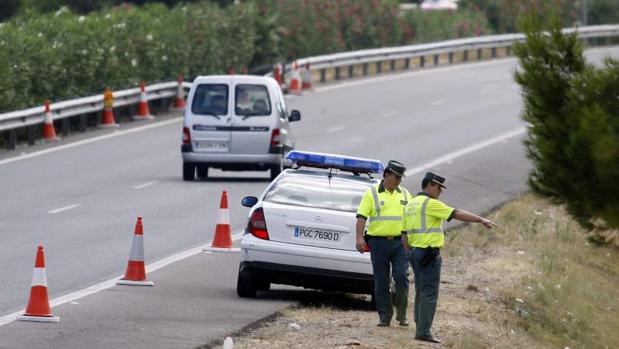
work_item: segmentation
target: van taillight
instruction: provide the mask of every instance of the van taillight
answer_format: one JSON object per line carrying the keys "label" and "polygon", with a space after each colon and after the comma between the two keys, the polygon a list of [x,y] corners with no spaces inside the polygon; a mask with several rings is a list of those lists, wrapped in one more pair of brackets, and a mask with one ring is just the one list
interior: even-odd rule
{"label": "van taillight", "polygon": [[183,128],[182,143],[184,145],[190,145],[191,141],[189,128],[185,127]]}
{"label": "van taillight", "polygon": [[262,208],[258,208],[251,214],[248,225],[248,229],[251,234],[260,239],[269,240],[269,237],[265,219],[263,210]]}
{"label": "van taillight", "polygon": [[275,146],[280,145],[280,129],[273,129],[272,132],[271,139],[271,143],[270,141],[271,146]]}

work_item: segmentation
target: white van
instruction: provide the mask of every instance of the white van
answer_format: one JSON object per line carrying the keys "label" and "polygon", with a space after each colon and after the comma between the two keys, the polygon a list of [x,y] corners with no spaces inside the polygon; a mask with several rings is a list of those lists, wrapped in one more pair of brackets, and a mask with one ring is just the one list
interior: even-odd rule
{"label": "white van", "polygon": [[278,83],[270,77],[242,75],[223,75],[219,76],[200,76],[195,79],[189,92],[184,117],[181,152],[183,160],[183,180],[194,180],[197,173],[198,178],[207,178],[209,168],[218,168],[224,170],[269,170],[272,180],[283,170],[283,157],[295,146],[294,139],[289,123],[300,120],[301,116],[298,110],[288,111],[284,97]]}

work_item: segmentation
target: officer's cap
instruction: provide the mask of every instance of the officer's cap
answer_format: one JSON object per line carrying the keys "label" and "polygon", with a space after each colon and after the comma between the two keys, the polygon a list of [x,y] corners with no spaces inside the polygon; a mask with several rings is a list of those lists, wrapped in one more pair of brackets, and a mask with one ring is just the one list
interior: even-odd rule
{"label": "officer's cap", "polygon": [[385,170],[390,172],[400,177],[404,177],[404,175],[406,170],[405,166],[401,163],[397,161],[393,160],[390,160],[387,165],[386,169]]}
{"label": "officer's cap", "polygon": [[423,180],[427,181],[431,181],[437,184],[441,187],[445,189],[447,189],[446,188],[445,184],[444,186],[445,178],[437,175],[431,172],[426,172],[425,176],[424,176]]}

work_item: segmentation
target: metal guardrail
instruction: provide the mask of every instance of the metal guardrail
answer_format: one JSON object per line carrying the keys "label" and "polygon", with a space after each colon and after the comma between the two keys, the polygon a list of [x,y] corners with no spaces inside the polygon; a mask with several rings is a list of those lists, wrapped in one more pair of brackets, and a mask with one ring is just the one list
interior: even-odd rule
{"label": "metal guardrail", "polygon": [[[508,34],[446,41],[434,43],[365,50],[312,57],[296,60],[300,67],[305,67],[309,62],[313,81],[319,83],[373,74],[383,73],[383,66],[386,62],[388,67],[385,71],[400,71],[423,67],[457,63],[510,56],[513,44],[525,40],[524,34]],[[0,114],[0,132],[8,132],[7,148],[16,148],[16,130],[24,127],[28,128],[28,143],[35,143],[32,139],[32,127],[44,124],[44,106]],[[103,94],[50,104],[54,121],[55,120],[103,111]],[[606,41],[619,38],[619,25],[603,25],[568,29],[564,32],[578,31],[580,38],[592,44],[602,39]],[[176,97],[178,82],[166,82],[146,86],[147,100],[153,100]],[[114,107],[135,105],[139,102],[140,88],[134,88],[114,92]],[[191,87],[191,83],[183,81],[183,86],[186,90]],[[285,70],[290,71],[292,64],[287,64]]]}

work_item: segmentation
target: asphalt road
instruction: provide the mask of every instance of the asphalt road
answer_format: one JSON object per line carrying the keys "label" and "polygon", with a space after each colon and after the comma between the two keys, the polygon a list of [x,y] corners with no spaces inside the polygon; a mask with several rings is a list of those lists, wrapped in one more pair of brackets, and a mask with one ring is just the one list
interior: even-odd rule
{"label": "asphalt road", "polygon": [[[282,287],[255,300],[237,299],[235,290],[238,255],[200,252],[200,247],[212,239],[222,189],[229,192],[232,231],[239,232],[246,223],[247,209],[240,206],[241,197],[259,194],[268,183],[268,172],[213,172],[215,178],[191,183],[182,181],[180,152],[181,120],[168,115],[155,123],[133,123],[116,132],[107,130],[69,138],[55,144],[24,148],[22,152],[46,151],[41,155],[19,155],[19,151],[0,155],[0,242],[0,266],[0,348],[84,347],[107,348],[114,346],[138,348],[194,347],[215,340],[311,293]],[[294,124],[298,149],[401,161],[410,168],[402,184],[415,193],[426,167],[448,178],[442,199],[453,206],[481,213],[526,190],[525,179],[530,166],[523,152],[524,125],[518,116],[521,106],[518,87],[512,80],[513,58],[369,79],[324,87],[311,94],[288,99],[291,107],[302,111],[302,121]],[[38,244],[45,246],[48,285],[51,299],[55,299],[53,313],[61,318],[60,324],[8,323],[9,314],[23,310],[28,298],[35,252]],[[156,262],[147,274],[155,283],[155,288],[109,287],[109,281],[125,272],[136,216],[144,216],[146,264]],[[608,53],[619,58],[617,47],[589,52],[593,61]],[[81,298],[89,286],[94,294]],[[179,261],[166,266],[166,257]],[[99,135],[101,140],[81,142]]]}

